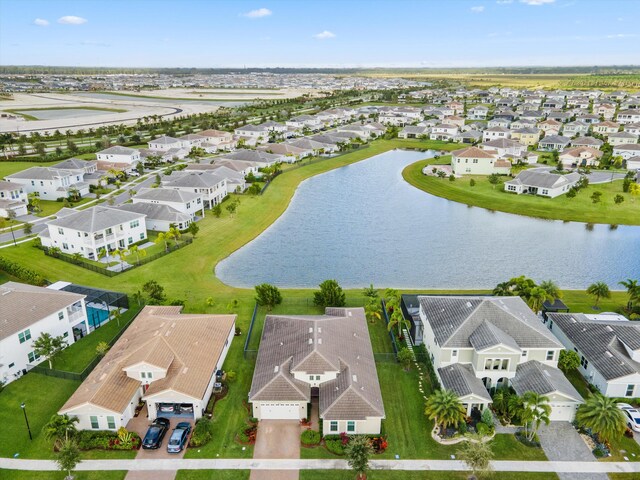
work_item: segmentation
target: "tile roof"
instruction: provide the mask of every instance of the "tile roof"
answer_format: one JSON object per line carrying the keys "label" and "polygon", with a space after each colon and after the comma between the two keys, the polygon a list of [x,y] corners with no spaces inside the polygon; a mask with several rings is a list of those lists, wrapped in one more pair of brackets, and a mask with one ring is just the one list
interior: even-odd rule
{"label": "tile roof", "polygon": [[496,155],[485,150],[472,146],[474,147],[469,147],[453,151],[452,153],[453,157],[458,158],[488,158],[493,159]]}
{"label": "tile roof", "polygon": [[567,185],[573,184],[580,179],[580,175],[577,173],[571,173],[564,175],[550,173],[547,171],[523,170],[512,180],[505,182],[505,184],[509,184],[518,185],[516,184],[531,186],[541,188],[558,188]]}
{"label": "tile roof", "polygon": [[320,384],[320,399],[319,406],[321,419],[346,419],[355,420],[370,417],[384,417],[384,410],[379,383],[365,316],[363,308],[327,308],[324,315],[288,316],[267,315],[265,322],[249,397],[250,401],[271,401],[275,400],[310,401],[310,384],[294,379],[294,371],[305,375],[332,372],[337,374],[336,378]]}
{"label": "tile roof", "polygon": [[55,290],[10,281],[0,285],[0,339],[6,338],[29,327],[36,322],[65,308],[83,299],[85,295]]}
{"label": "tile roof", "polygon": [[556,392],[561,393],[578,401],[582,401],[582,397],[559,369],[546,365],[534,360],[519,364],[516,370],[516,375],[510,381],[511,385],[519,396],[527,392],[534,392],[541,395],[547,395]]}
{"label": "tile roof", "polygon": [[481,379],[476,377],[470,364],[466,364],[455,363],[438,369],[438,374],[442,382],[442,385],[445,389],[454,391],[460,398],[468,395],[474,395],[483,398],[488,402],[492,401],[488,392]]}
{"label": "tile roof", "polygon": [[[170,206],[163,204],[139,202],[140,203],[128,203],[121,205],[117,208],[125,211],[145,215],[147,223],[148,222],[155,220],[178,224],[187,222],[191,220],[191,215],[181,212]],[[149,229],[149,222],[147,224]]]}
{"label": "tile roof", "polygon": [[90,374],[61,408],[59,414],[72,412],[76,408],[88,403],[117,413],[123,412],[140,386],[140,380],[128,377],[123,370],[140,363],[147,363],[168,369],[166,377],[152,382],[144,395],[148,397],[166,390],[172,390],[193,398],[203,399],[227,340],[235,324],[236,315],[215,315],[181,314],[181,306],[146,306]]}

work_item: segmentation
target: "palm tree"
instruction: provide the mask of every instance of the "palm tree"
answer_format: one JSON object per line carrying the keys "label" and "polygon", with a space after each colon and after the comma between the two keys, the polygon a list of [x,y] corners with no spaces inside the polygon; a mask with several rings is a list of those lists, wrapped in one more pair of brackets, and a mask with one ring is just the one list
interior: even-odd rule
{"label": "palm tree", "polygon": [[123,248],[116,251],[120,259],[121,265],[121,271],[125,270],[124,269],[124,264],[126,257],[126,255],[130,252],[125,248]]}
{"label": "palm tree", "polygon": [[496,390],[492,400],[493,406],[498,414],[504,417],[507,410],[510,398],[510,394],[508,388],[500,388]]}
{"label": "palm tree", "polygon": [[611,294],[608,285],[604,282],[597,282],[592,284],[587,288],[586,293],[590,295],[595,296],[596,299],[594,307],[597,309],[600,298],[610,298]]}
{"label": "palm tree", "polygon": [[155,243],[165,242],[164,243],[165,247],[165,251],[168,251],[168,239],[169,239],[166,233],[164,232],[160,232],[157,237],[155,241]]}
{"label": "palm tree", "polygon": [[43,428],[44,435],[47,440],[54,440],[57,444],[63,440],[68,440],[74,436],[77,431],[75,424],[80,420],[76,417],[69,417],[67,414],[61,415],[54,414],[50,419],[50,420]]}
{"label": "palm tree", "polygon": [[615,399],[597,393],[588,397],[585,401],[578,409],[576,413],[576,421],[585,427],[589,428],[598,434],[601,441],[608,441],[623,434],[626,428],[626,421],[624,413],[617,407]]}
{"label": "palm tree", "polygon": [[513,291],[512,291],[510,282],[502,282],[497,285],[492,291],[492,295],[497,296],[513,296]]}
{"label": "palm tree", "polygon": [[625,287],[629,296],[628,306],[628,310],[631,310],[633,303],[640,300],[640,285],[638,285],[638,280],[628,279],[624,281],[619,282],[619,284]]}
{"label": "palm tree", "polygon": [[375,321],[381,319],[382,312],[382,308],[380,302],[372,298],[370,302],[365,305],[365,314],[367,318],[371,323],[375,323]]}
{"label": "palm tree", "polygon": [[556,300],[546,290],[540,287],[534,287],[529,291],[528,296],[527,303],[534,313],[538,313],[541,309],[544,302],[548,300]]}
{"label": "palm tree", "polygon": [[107,255],[107,250],[104,248],[102,248],[98,251],[97,256],[98,260],[100,260],[106,257]]}
{"label": "palm tree", "polygon": [[402,331],[404,327],[408,329],[411,327],[411,323],[406,319],[400,309],[395,309],[391,316],[389,320],[388,326],[388,330],[391,331],[393,327],[397,327],[398,333],[398,339],[402,339],[403,335]]}
{"label": "palm tree", "polygon": [[177,227],[173,226],[166,233],[166,237],[175,241],[176,247],[178,247],[178,241],[181,237],[181,233]]}
{"label": "palm tree", "polygon": [[561,291],[555,282],[551,280],[547,280],[540,283],[539,287],[545,290],[552,300],[560,299],[563,295]]}
{"label": "palm tree", "polygon": [[520,418],[522,420],[525,408],[523,398],[515,394],[509,396],[506,407],[505,412],[505,419],[509,424],[513,418],[516,417]]}
{"label": "palm tree", "polygon": [[146,250],[142,249],[141,251],[138,246],[139,245],[133,245],[129,248],[129,252],[136,255],[137,263],[139,265],[140,257],[145,257],[147,254]]}
{"label": "palm tree", "polygon": [[448,426],[457,425],[465,420],[466,412],[457,395],[452,390],[436,390],[427,400],[425,408],[425,414],[429,419],[434,420],[436,424],[440,426],[440,432],[444,431]]}
{"label": "palm tree", "polygon": [[526,392],[523,396],[525,407],[530,413],[530,421],[531,429],[529,433],[529,440],[533,440],[536,433],[539,427],[543,422],[547,425],[550,423],[551,406],[549,404],[549,398],[534,392]]}

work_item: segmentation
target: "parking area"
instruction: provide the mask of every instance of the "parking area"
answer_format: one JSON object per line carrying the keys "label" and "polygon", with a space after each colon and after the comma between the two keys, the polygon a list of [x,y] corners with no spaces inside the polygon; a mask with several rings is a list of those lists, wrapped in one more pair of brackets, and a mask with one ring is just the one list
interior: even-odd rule
{"label": "parking area", "polygon": [[[300,458],[300,422],[297,420],[261,420],[259,423],[253,458],[266,459],[296,459]],[[283,471],[271,470],[252,470],[250,476],[250,480],[299,480],[299,473],[297,470],[287,470]]]}
{"label": "parking area", "polygon": [[[136,457],[138,459],[178,458],[183,458],[185,450],[177,454],[171,454],[167,452],[167,445],[171,433],[178,423],[187,421],[194,427],[194,421],[178,416],[168,416],[166,417],[170,422],[170,427],[165,435],[160,448],[153,450],[140,449]],[[132,418],[127,425],[127,430],[134,431],[139,434],[143,439],[151,422],[148,417],[147,407],[145,406],[137,417]]]}
{"label": "parking area", "polygon": [[[538,431],[538,436],[544,451],[548,459],[552,461],[560,461],[569,462],[573,461],[588,462],[598,462],[580,435],[576,430],[569,422],[556,421],[546,425],[542,425]],[[608,480],[607,474],[599,473],[586,474],[584,473],[558,473],[560,480]]]}

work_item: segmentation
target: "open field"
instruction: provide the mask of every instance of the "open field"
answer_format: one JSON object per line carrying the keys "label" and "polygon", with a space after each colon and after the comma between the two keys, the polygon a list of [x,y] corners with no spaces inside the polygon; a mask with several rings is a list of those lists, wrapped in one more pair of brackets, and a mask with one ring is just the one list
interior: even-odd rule
{"label": "open field", "polygon": [[[495,186],[491,185],[486,176],[467,175],[452,182],[447,179],[423,175],[422,168],[426,165],[434,162],[419,161],[405,168],[403,172],[404,179],[413,186],[434,195],[469,205],[510,213],[555,220],[566,220],[579,222],[626,225],[640,225],[640,199],[634,198],[631,194],[622,192],[622,181],[615,181],[611,183],[591,185],[581,191],[572,199],[563,195],[553,199],[530,195],[518,195],[505,192],[502,182],[509,177],[501,177],[501,183]],[[602,192],[602,200],[598,203],[594,204],[589,196],[596,191]],[[619,194],[624,197],[624,202],[617,206],[613,200],[614,196]],[[477,182],[472,188],[469,183],[472,178]]]}

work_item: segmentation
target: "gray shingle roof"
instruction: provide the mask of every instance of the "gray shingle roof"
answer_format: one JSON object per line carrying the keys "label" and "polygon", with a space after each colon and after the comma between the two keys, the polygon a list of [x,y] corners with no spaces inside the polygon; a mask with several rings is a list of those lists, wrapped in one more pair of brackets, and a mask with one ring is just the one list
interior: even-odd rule
{"label": "gray shingle roof", "polygon": [[444,367],[438,369],[439,376],[445,389],[451,390],[461,397],[468,395],[474,395],[482,398],[491,403],[491,398],[486,388],[480,379],[475,376],[470,365],[455,363],[454,364]]}
{"label": "gray shingle roof", "polygon": [[148,201],[152,200],[159,201],[163,201],[179,203],[184,203],[192,201],[202,196],[203,195],[197,193],[172,189],[154,188],[142,188],[134,197],[134,199],[144,200]]}
{"label": "gray shingle roof", "polygon": [[326,372],[337,372],[336,379],[321,383],[319,389],[320,394],[319,409],[321,418],[328,420],[350,419],[355,420],[373,416],[384,417],[384,411],[378,378],[366,321],[363,308],[327,308],[324,315],[294,316],[282,316],[270,315],[266,317],[249,397],[249,401],[310,401],[310,387],[307,383],[295,380],[293,372],[308,374],[320,374]]}
{"label": "gray shingle roof", "polygon": [[145,215],[147,220],[151,221],[153,220],[164,221],[177,224],[184,223],[190,220],[191,218],[190,214],[183,213],[167,205],[162,204],[144,203],[124,204],[118,207],[118,209],[140,214]]}
{"label": "gray shingle roof", "polygon": [[480,351],[502,344],[519,351],[521,350],[517,343],[514,339],[494,325],[486,320],[484,320],[469,337],[469,341],[476,351]]}
{"label": "gray shingle roof", "polygon": [[63,217],[47,222],[47,225],[66,228],[86,232],[94,232],[145,217],[144,215],[103,206],[95,206],[90,208],[72,213]]}
{"label": "gray shingle roof", "polygon": [[556,348],[561,346],[557,339],[540,322],[537,317],[520,297],[461,297],[439,296],[418,296],[420,306],[430,324],[439,345],[443,347],[460,348],[472,348],[470,337],[483,321],[489,322],[513,339],[520,348]]}
{"label": "gray shingle roof", "polygon": [[566,185],[570,185],[576,182],[580,179],[580,175],[577,173],[570,173],[566,175],[553,174],[546,171],[523,170],[512,180],[505,182],[507,184],[520,184],[542,188],[557,188]]}
{"label": "gray shingle roof", "polygon": [[640,324],[628,321],[612,321],[592,320],[580,313],[549,313],[548,317],[554,322],[554,328],[560,328],[567,337],[578,349],[580,355],[584,356],[595,369],[607,380],[611,380],[640,372],[640,364],[632,360],[627,353],[622,342],[634,350],[640,348]]}
{"label": "gray shingle roof", "polygon": [[224,180],[223,177],[215,172],[191,172],[187,174],[181,175],[174,179],[170,176],[168,181],[163,180],[163,182],[167,188],[185,187],[196,188],[212,188]]}
{"label": "gray shingle roof", "polygon": [[511,385],[519,396],[530,391],[543,395],[547,395],[556,392],[563,394],[576,400],[581,401],[582,397],[559,369],[548,366],[534,360],[517,365],[516,375],[511,380]]}
{"label": "gray shingle roof", "polygon": [[131,155],[139,152],[138,151],[138,150],[122,146],[115,146],[108,148],[97,153],[100,154],[123,155]]}
{"label": "gray shingle roof", "polygon": [[25,170],[6,176],[6,178],[23,179],[52,180],[73,175],[72,171],[47,167],[32,167]]}

